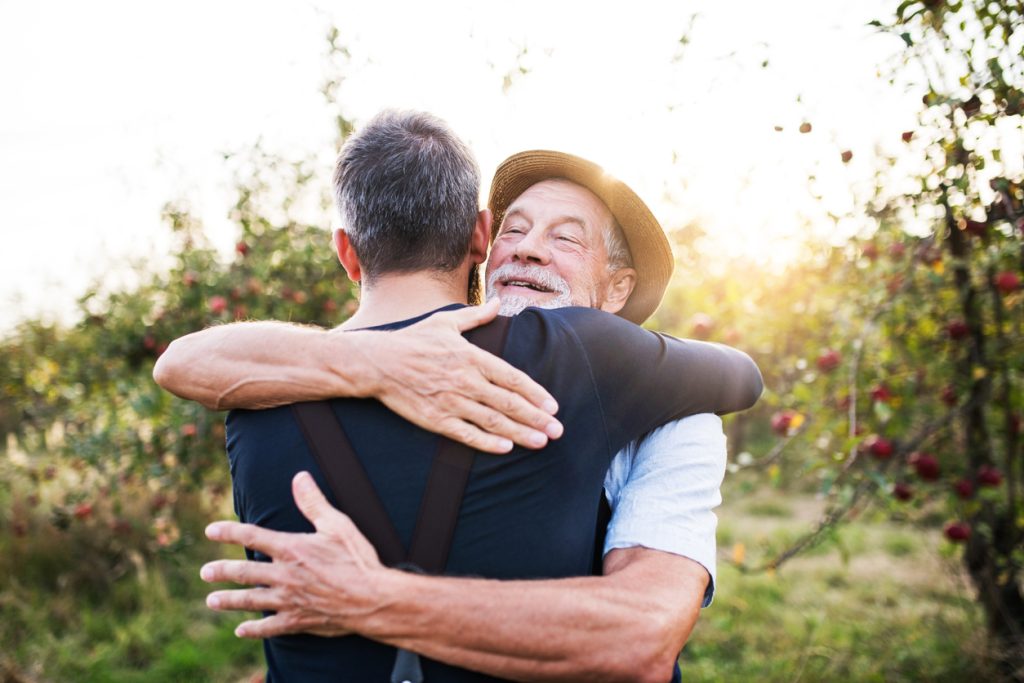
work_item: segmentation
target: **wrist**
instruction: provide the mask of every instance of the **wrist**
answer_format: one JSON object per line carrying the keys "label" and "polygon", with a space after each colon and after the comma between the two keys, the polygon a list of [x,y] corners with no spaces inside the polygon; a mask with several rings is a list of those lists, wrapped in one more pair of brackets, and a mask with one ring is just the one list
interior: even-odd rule
{"label": "wrist", "polygon": [[387,642],[408,636],[411,631],[412,619],[415,613],[415,606],[411,597],[416,595],[416,587],[418,575],[405,571],[381,566],[374,576],[374,605],[362,615],[353,630],[366,637]]}
{"label": "wrist", "polygon": [[347,331],[336,329],[327,333],[323,350],[325,364],[338,382],[338,390],[332,393],[336,395],[357,398],[378,397],[380,392],[380,372],[374,359],[375,347],[381,341],[377,338],[383,333],[366,331]]}

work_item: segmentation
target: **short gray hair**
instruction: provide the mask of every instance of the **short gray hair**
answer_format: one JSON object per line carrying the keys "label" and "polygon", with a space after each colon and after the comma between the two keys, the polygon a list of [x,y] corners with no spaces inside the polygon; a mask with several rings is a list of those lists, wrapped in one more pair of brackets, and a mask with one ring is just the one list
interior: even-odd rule
{"label": "short gray hair", "polygon": [[367,282],[382,274],[425,270],[452,271],[462,263],[467,254],[479,207],[480,171],[470,150],[441,119],[424,112],[385,110],[377,115],[360,131],[348,139],[341,149],[333,177],[334,196],[344,223],[343,229],[349,237]]}
{"label": "short gray hair", "polygon": [[623,268],[633,268],[633,263],[628,244],[625,239],[623,231],[618,221],[613,217],[611,223],[602,229],[602,234],[608,258],[608,272],[612,273]]}

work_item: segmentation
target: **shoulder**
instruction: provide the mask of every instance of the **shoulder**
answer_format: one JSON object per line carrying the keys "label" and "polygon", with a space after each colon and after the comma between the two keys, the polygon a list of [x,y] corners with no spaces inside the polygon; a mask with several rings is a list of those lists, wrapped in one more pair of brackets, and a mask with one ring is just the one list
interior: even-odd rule
{"label": "shoulder", "polygon": [[630,322],[613,314],[596,309],[581,307],[567,307],[558,309],[550,309],[528,308],[514,318],[510,327],[511,333],[516,339],[523,338],[545,341],[567,337],[577,344],[589,348],[599,348],[614,345],[640,337],[657,336]]}

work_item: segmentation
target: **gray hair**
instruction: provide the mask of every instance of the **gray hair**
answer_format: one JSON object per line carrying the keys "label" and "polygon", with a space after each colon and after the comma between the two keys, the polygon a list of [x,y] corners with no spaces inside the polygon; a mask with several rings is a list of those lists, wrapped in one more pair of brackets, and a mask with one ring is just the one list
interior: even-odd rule
{"label": "gray hair", "polygon": [[633,267],[632,257],[621,226],[613,216],[611,223],[602,229],[602,234],[608,258],[608,272],[612,273],[620,269]]}
{"label": "gray hair", "polygon": [[466,256],[479,208],[480,172],[471,151],[441,119],[423,112],[385,110],[377,115],[360,131],[347,140],[340,152],[333,177],[334,196],[348,236],[359,259],[365,280],[371,283],[377,276],[388,273],[428,270],[449,272],[458,267]]}

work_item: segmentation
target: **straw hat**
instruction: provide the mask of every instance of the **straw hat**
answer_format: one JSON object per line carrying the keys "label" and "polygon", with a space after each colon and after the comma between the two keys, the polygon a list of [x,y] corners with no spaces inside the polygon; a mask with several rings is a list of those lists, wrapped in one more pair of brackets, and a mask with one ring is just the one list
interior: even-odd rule
{"label": "straw hat", "polygon": [[562,178],[583,186],[603,201],[620,225],[629,248],[637,275],[637,283],[631,295],[618,315],[638,324],[647,319],[659,305],[673,270],[674,262],[668,241],[660,225],[647,206],[627,185],[606,173],[596,164],[570,154],[544,150],[535,150],[514,154],[499,165],[492,181],[488,205],[494,216],[491,240],[495,237],[506,209],[517,197],[533,185],[544,180]]}

